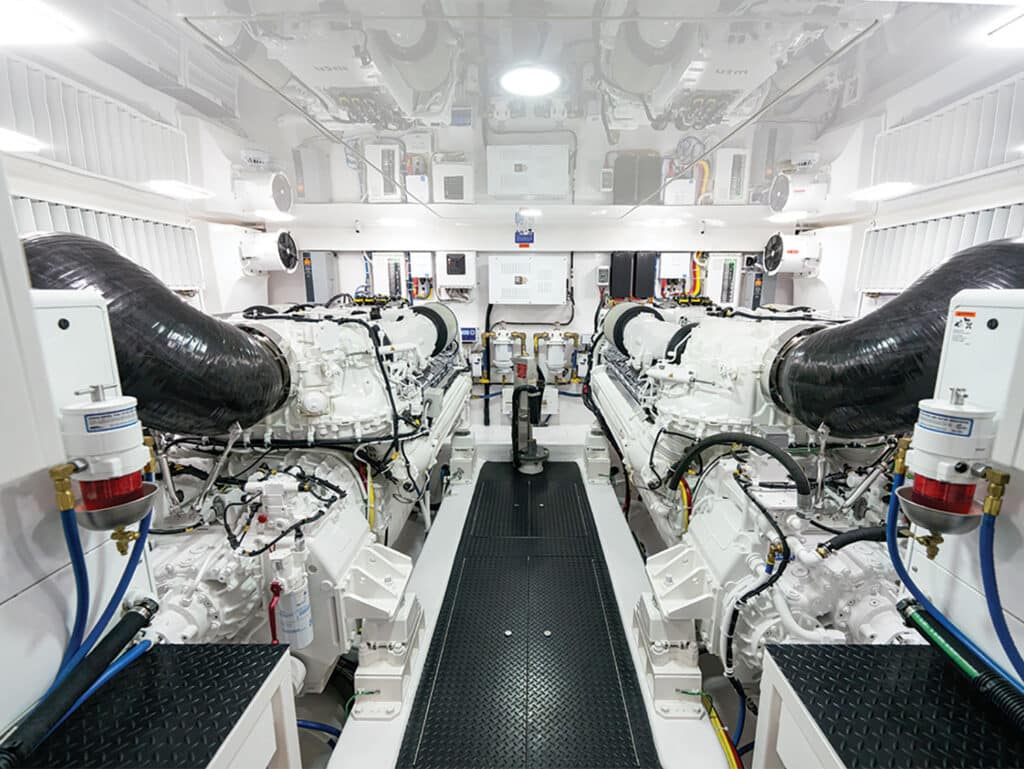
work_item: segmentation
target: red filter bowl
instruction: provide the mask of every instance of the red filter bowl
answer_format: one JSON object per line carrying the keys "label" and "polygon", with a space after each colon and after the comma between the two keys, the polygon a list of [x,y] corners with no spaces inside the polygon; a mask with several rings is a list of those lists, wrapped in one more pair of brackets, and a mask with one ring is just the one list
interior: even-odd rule
{"label": "red filter bowl", "polygon": [[914,483],[911,498],[913,502],[935,509],[958,514],[969,514],[971,511],[976,485],[955,484],[934,480],[917,473],[914,479]]}
{"label": "red filter bowl", "polygon": [[97,481],[80,481],[84,508],[91,511],[105,509],[136,500],[143,496],[142,472],[135,472],[116,478]]}

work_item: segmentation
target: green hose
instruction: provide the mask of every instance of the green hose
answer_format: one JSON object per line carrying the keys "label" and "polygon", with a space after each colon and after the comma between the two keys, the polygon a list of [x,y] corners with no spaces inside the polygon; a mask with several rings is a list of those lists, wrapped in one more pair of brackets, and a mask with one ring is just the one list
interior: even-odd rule
{"label": "green hose", "polygon": [[980,672],[948,642],[945,638],[940,635],[922,615],[919,611],[913,610],[909,612],[909,617],[923,634],[938,648],[945,653],[954,664],[969,678],[973,680],[979,676]]}

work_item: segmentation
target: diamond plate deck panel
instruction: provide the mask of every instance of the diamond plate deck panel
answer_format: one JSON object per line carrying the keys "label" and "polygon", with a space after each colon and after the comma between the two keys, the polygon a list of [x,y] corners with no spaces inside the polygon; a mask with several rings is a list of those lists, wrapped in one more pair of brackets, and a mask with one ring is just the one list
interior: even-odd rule
{"label": "diamond plate deck panel", "polygon": [[775,645],[768,647],[773,658],[848,769],[916,769],[920,767],[1014,769],[1024,766],[1024,739],[989,706],[941,654],[930,646],[859,646]]}
{"label": "diamond plate deck panel", "polygon": [[658,769],[657,756],[627,641],[578,467],[572,463],[550,463],[540,477],[520,476],[509,464],[489,463],[483,466],[411,713],[397,766],[404,769]]}
{"label": "diamond plate deck panel", "polygon": [[30,756],[28,767],[95,769],[121,767],[173,769],[188,769],[207,766],[286,649],[282,646],[258,645],[158,645],[141,657],[86,702]]}

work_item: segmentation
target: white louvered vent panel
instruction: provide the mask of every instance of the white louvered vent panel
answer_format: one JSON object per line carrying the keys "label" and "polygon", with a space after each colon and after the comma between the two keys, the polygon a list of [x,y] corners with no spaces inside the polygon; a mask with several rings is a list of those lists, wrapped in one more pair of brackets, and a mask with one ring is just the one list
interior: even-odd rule
{"label": "white louvered vent panel", "polygon": [[196,234],[193,228],[185,227],[22,197],[12,197],[12,204],[19,233],[23,235],[33,232],[71,232],[95,238],[108,244],[120,253],[153,273],[172,289],[201,292],[204,284]]}
{"label": "white louvered vent panel", "polygon": [[34,137],[46,145],[41,155],[55,162],[105,177],[133,183],[143,183],[152,179],[171,179],[188,182],[186,137],[182,131],[151,119],[132,108],[38,65],[8,54],[0,54],[0,126]]}
{"label": "white louvered vent panel", "polygon": [[919,119],[883,132],[876,139],[873,163],[873,179],[875,184],[889,181],[911,182],[924,186],[949,182],[1024,159],[1019,151],[1024,142],[1024,74],[1012,78]]}
{"label": "white louvered vent panel", "polygon": [[923,274],[944,262],[960,250],[994,240],[1024,238],[1024,202],[1015,205],[992,208],[869,231],[865,237],[858,289],[863,292],[902,290]]}

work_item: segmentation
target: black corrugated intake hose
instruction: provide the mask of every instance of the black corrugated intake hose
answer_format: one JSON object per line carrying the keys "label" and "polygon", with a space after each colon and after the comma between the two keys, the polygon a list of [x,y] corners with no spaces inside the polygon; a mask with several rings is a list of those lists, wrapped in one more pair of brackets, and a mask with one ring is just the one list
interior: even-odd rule
{"label": "black corrugated intake hose", "polygon": [[140,418],[147,427],[167,432],[207,435],[223,434],[236,422],[247,428],[282,406],[290,390],[290,374],[282,354],[269,339],[210,316],[186,304],[150,272],[128,260],[102,242],[80,235],[57,233],[25,237],[23,244],[33,289],[97,289],[106,300],[123,392],[137,398]]}
{"label": "black corrugated intake hose", "polygon": [[148,598],[137,603],[121,618],[84,659],[68,672],[64,679],[28,714],[0,746],[0,769],[22,766],[33,752],[65,714],[105,671],[140,630],[148,626],[158,607],[156,603]]}
{"label": "black corrugated intake hose", "polygon": [[854,322],[821,330],[806,337],[780,353],[773,366],[772,389],[776,404],[810,428],[826,424],[834,437],[851,438],[908,432],[917,418],[918,401],[933,394],[951,297],[963,289],[1024,288],[1024,242],[996,241],[966,249],[924,276],[884,306]]}

